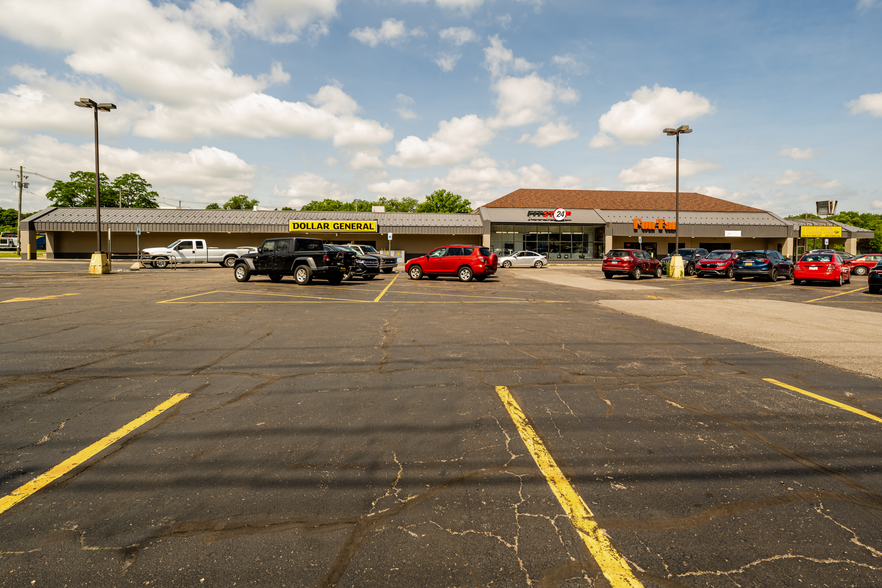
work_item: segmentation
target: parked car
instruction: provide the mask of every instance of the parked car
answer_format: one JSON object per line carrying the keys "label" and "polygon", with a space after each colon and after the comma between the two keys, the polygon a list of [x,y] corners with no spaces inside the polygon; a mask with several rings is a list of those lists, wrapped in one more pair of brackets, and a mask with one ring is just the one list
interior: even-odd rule
{"label": "parked car", "polygon": [[332,285],[339,284],[349,269],[346,264],[352,253],[340,251],[326,251],[322,242],[319,238],[268,238],[256,252],[243,255],[234,264],[234,278],[240,282],[246,282],[254,275],[268,275],[271,281],[279,282],[287,275],[293,275],[295,282],[299,285],[309,284],[313,278],[325,279]]}
{"label": "parked car", "polygon": [[380,261],[374,256],[365,256],[360,254],[348,246],[329,244],[325,243],[323,248],[327,251],[339,251],[344,252],[346,259],[345,265],[350,269],[344,276],[343,280],[350,280],[354,277],[360,277],[365,280],[373,280],[380,272]]}
{"label": "parked car", "polygon": [[158,269],[164,269],[171,263],[181,264],[198,263],[210,263],[215,262],[226,267],[233,267],[237,259],[245,254],[257,252],[257,248],[253,247],[224,248],[208,247],[204,239],[187,238],[178,240],[165,247],[144,248],[141,252],[141,261],[146,265],[150,265]]}
{"label": "parked car", "polygon": [[471,245],[451,245],[436,248],[425,255],[412,259],[405,264],[405,270],[411,279],[418,280],[424,275],[431,279],[435,279],[439,276],[458,276],[461,281],[467,282],[471,280],[482,281],[496,272],[499,258],[486,247]]}
{"label": "parked car", "polygon": [[533,267],[540,268],[548,264],[546,255],[530,251],[521,251],[499,258],[498,262],[500,266],[504,268],[517,267]]}
{"label": "parked car", "polygon": [[776,281],[781,275],[788,279],[793,279],[794,263],[775,250],[753,250],[751,251],[743,251],[737,254],[734,260],[734,279],[739,281],[746,277],[764,277],[770,281]]}
{"label": "parked car", "polygon": [[840,256],[834,253],[809,253],[802,256],[794,266],[794,284],[798,285],[805,281],[833,281],[840,287],[844,283],[850,283],[851,267],[844,263]]}
{"label": "parked car", "polygon": [[871,294],[878,294],[882,293],[882,262],[880,262],[869,271],[868,278],[869,290]]}
{"label": "parked car", "polygon": [[741,250],[716,250],[699,260],[695,265],[695,270],[698,277],[705,277],[713,275],[724,276],[731,279],[734,275],[734,259],[736,254],[741,252]]}
{"label": "parked car", "polygon": [[605,255],[602,265],[602,270],[606,279],[610,279],[615,275],[627,275],[638,281],[643,275],[653,276],[660,279],[664,273],[660,261],[654,258],[648,253],[642,250],[626,249],[619,250],[612,250]]}
{"label": "parked car", "polygon": [[397,265],[398,261],[398,257],[382,254],[370,245],[362,245],[350,243],[345,246],[363,256],[373,256],[378,260],[380,269],[383,273],[391,273]]}
{"label": "parked car", "polygon": [[855,275],[867,275],[869,272],[877,263],[882,262],[882,254],[878,253],[859,255],[852,259],[846,259],[845,261],[852,269],[852,273]]}
{"label": "parked car", "polygon": [[833,253],[837,254],[845,261],[856,258],[856,256],[847,252],[833,249],[813,249],[807,253]]}
{"label": "parked car", "polygon": [[[701,248],[681,248],[675,252],[682,257],[685,275],[690,276],[694,275],[696,270],[696,263],[702,258],[708,255],[708,250]],[[663,272],[667,273],[672,253],[661,260]]]}

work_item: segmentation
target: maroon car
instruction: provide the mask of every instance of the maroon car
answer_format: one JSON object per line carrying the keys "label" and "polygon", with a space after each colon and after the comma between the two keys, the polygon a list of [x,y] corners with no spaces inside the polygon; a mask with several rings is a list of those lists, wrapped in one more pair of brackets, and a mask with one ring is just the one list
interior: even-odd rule
{"label": "maroon car", "polygon": [[456,276],[462,281],[467,282],[471,280],[482,281],[497,271],[498,258],[488,248],[474,245],[451,245],[434,249],[426,255],[409,260],[405,266],[405,270],[411,279],[418,280],[424,275],[431,279],[441,276]]}
{"label": "maroon car", "polygon": [[711,275],[724,276],[730,279],[734,277],[734,269],[733,265],[735,254],[740,253],[742,250],[714,250],[695,264],[695,270],[698,277],[706,277]]}
{"label": "maroon car", "polygon": [[604,258],[602,268],[605,278],[611,278],[615,275],[627,275],[638,281],[643,275],[650,275],[660,279],[664,273],[660,261],[654,258],[648,253],[642,250],[626,249],[610,250]]}

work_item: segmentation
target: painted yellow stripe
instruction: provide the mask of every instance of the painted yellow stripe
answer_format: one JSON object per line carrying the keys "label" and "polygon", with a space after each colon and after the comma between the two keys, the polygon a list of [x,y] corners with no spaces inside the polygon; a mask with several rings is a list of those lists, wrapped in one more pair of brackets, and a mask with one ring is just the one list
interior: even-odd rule
{"label": "painted yellow stripe", "polygon": [[44,300],[60,298],[61,297],[79,295],[79,293],[67,293],[69,294],[51,295],[41,297],[29,298],[19,298],[9,299],[4,301],[0,301],[0,304],[5,303],[19,302]]}
{"label": "painted yellow stripe", "polygon": [[[270,300],[234,301],[172,302],[162,302],[168,304],[199,304],[203,305],[216,304],[259,304],[263,305],[276,304],[315,304],[338,303],[347,304],[372,303],[377,301],[359,300],[346,300],[326,299],[324,300],[289,300],[274,301]],[[451,305],[456,304],[460,305],[501,304],[570,304],[570,301],[525,300],[504,300],[496,301],[492,300],[480,301],[467,300],[393,301],[386,301],[390,304],[414,305],[423,304],[446,304]]]}
{"label": "painted yellow stripe", "polygon": [[27,498],[50,483],[74,469],[114,443],[123,437],[159,415],[190,395],[187,392],[173,396],[153,409],[114,432],[84,449],[48,471],[13,491],[12,493],[0,499],[0,514]]}
{"label": "painted yellow stripe", "polygon": [[766,288],[770,288],[787,286],[791,286],[793,284],[789,281],[782,284],[776,284],[760,286],[748,287],[739,288],[723,291],[726,292],[736,292],[744,290],[748,290]]}
{"label": "painted yellow stripe", "polygon": [[373,302],[379,302],[380,300],[394,283],[398,276],[402,274],[396,272],[396,275],[377,297]]}
{"label": "painted yellow stripe", "polygon": [[810,397],[853,413],[878,422],[882,423],[882,418],[878,417],[867,412],[820,395],[815,394],[770,378],[764,378],[765,381],[784,388]]}
{"label": "painted yellow stripe", "polygon": [[506,386],[497,386],[496,391],[503,403],[540,470],[546,478],[551,489],[569,517],[605,576],[613,588],[638,587],[643,586],[633,574],[626,560],[616,552],[609,539],[593,520],[594,515],[563,474]]}
{"label": "painted yellow stripe", "polygon": [[805,302],[807,303],[815,302],[831,298],[865,290],[865,288],[861,287],[863,288],[859,288],[851,290],[820,298],[809,300]]}

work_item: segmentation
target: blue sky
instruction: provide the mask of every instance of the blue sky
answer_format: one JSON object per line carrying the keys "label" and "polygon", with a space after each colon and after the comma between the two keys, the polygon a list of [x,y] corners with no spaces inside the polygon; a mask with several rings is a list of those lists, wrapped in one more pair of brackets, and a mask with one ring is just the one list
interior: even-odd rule
{"label": "blue sky", "polygon": [[[66,179],[72,170],[94,171],[92,115],[72,103],[81,96],[116,103],[119,110],[100,116],[101,170],[112,177],[136,171],[153,184],[165,206],[200,208],[244,192],[268,208],[298,207],[313,199],[421,198],[439,187],[459,193],[477,206],[520,188],[673,190],[675,143],[661,129],[688,123],[695,131],[681,139],[680,187],[784,214],[812,211],[816,200],[838,199],[840,209],[882,213],[879,178],[882,125],[882,0],[772,2],[480,0],[254,0],[243,1],[55,0],[0,0],[0,169],[24,167],[51,178]],[[23,209],[43,209],[51,182],[32,176]],[[17,193],[8,182],[0,194],[1,207],[17,206]]]}

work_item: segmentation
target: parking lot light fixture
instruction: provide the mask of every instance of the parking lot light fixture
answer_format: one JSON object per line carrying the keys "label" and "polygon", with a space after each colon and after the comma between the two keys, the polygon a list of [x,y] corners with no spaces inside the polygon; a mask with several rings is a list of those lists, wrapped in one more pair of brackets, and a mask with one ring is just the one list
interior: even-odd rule
{"label": "parking lot light fixture", "polygon": [[[676,129],[670,128],[666,128],[662,131],[669,136],[676,136],[676,170],[675,174],[676,180],[675,213],[675,247],[669,266],[676,268],[671,274],[674,278],[682,276],[682,260],[677,254],[679,247],[679,151],[679,138],[681,134],[690,134],[692,131],[688,125],[682,125]],[[676,270],[678,266],[680,269],[679,276]],[[676,260],[680,260],[679,263],[674,264]]]}
{"label": "parking lot light fixture", "polygon": [[95,184],[97,248],[95,253],[93,254],[89,272],[97,274],[109,273],[110,269],[107,258],[102,252],[101,235],[100,204],[100,180],[99,157],[98,112],[109,112],[117,107],[112,103],[98,103],[88,98],[81,98],[73,103],[79,107],[92,109],[94,113],[95,160]]}

